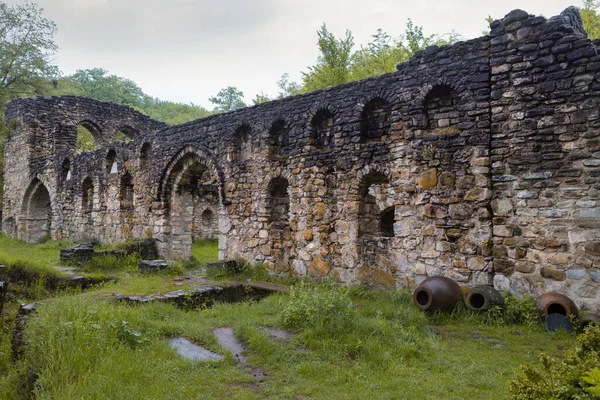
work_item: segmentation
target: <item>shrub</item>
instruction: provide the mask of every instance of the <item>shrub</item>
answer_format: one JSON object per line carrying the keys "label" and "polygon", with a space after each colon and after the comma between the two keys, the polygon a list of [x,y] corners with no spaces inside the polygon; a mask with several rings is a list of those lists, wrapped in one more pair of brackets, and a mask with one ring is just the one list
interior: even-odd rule
{"label": "shrub", "polygon": [[350,297],[337,285],[331,284],[309,287],[302,283],[297,287],[293,287],[290,293],[289,300],[285,306],[282,313],[283,324],[290,329],[299,330],[308,328],[317,330],[326,333],[334,334],[348,330],[354,321],[356,316]]}
{"label": "shrub", "polygon": [[530,296],[525,296],[521,298],[515,297],[506,291],[503,296],[505,302],[503,307],[492,307],[486,314],[488,323],[499,325],[518,325],[533,326],[540,323],[540,317],[536,309],[536,300]]}
{"label": "shrub", "polygon": [[563,400],[571,400],[592,399],[597,397],[589,391],[591,381],[590,372],[600,364],[600,326],[588,326],[578,340],[578,346],[573,350],[568,352],[564,358],[559,360],[542,354],[540,358],[541,366],[523,365],[509,384],[509,390],[514,399],[535,400],[546,400],[550,399]]}

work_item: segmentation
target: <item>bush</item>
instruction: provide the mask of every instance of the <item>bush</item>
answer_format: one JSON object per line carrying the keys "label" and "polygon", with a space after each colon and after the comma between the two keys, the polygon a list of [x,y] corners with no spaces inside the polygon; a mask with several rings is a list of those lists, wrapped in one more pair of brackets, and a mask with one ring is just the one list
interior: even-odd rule
{"label": "bush", "polygon": [[525,296],[521,298],[515,297],[506,291],[503,296],[505,302],[503,307],[492,307],[486,314],[488,323],[498,325],[518,325],[533,326],[540,323],[540,317],[536,308],[536,302],[534,298],[530,296]]}
{"label": "bush", "polygon": [[578,400],[599,398],[589,391],[591,382],[590,372],[600,364],[600,327],[591,325],[586,328],[583,334],[578,337],[578,347],[567,353],[564,359],[554,359],[544,354],[540,356],[541,366],[522,365],[513,380],[509,382],[509,390],[514,399],[535,400],[546,400],[550,399],[563,400]]}
{"label": "bush", "polygon": [[350,298],[338,285],[330,284],[312,287],[308,287],[302,282],[299,287],[293,287],[290,293],[289,300],[285,306],[282,313],[283,324],[290,329],[298,331],[306,328],[315,329],[321,332],[334,334],[348,330],[356,318],[356,314],[352,306],[352,302]]}

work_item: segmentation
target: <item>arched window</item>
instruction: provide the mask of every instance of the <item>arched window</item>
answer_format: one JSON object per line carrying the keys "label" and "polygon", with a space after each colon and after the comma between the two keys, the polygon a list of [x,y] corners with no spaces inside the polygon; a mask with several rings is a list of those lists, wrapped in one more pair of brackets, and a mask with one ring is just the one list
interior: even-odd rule
{"label": "arched window", "polygon": [[283,119],[279,119],[274,121],[269,131],[269,153],[272,155],[284,154],[288,152],[289,140],[289,130],[286,123]]}
{"label": "arched window", "polygon": [[391,105],[386,101],[380,98],[374,98],[365,105],[361,117],[361,134],[364,139],[368,140],[375,139],[379,139],[389,133],[390,123]]}
{"label": "arched window", "polygon": [[62,181],[65,182],[71,179],[71,162],[69,158],[66,158],[62,163],[60,176]]}
{"label": "arched window", "polygon": [[425,98],[423,114],[423,124],[426,129],[434,130],[443,128],[448,129],[458,129],[455,127],[458,123],[459,113],[457,107],[458,99],[454,90],[449,85],[437,85],[431,89]]}
{"label": "arched window", "polygon": [[84,214],[92,213],[93,209],[94,187],[91,178],[87,177],[82,184],[82,210]]}
{"label": "arched window", "polygon": [[133,210],[134,206],[134,188],[132,176],[128,173],[127,173],[121,177],[120,186],[120,210]]}
{"label": "arched window", "polygon": [[119,172],[118,171],[118,166],[116,160],[116,152],[112,149],[107,153],[105,169],[106,167],[106,175]]}
{"label": "arched window", "polygon": [[76,148],[75,146],[76,152],[81,152],[96,149],[95,135],[99,135],[99,128],[94,124],[88,121],[84,121],[77,126]]}
{"label": "arched window", "polygon": [[334,145],[334,116],[328,109],[321,109],[315,114],[310,123],[310,132],[311,142],[318,147],[329,147]]}
{"label": "arched window", "polygon": [[115,133],[114,140],[115,141],[121,141],[127,143],[134,139],[137,136],[138,132],[132,128],[127,126],[125,126],[121,128]]}

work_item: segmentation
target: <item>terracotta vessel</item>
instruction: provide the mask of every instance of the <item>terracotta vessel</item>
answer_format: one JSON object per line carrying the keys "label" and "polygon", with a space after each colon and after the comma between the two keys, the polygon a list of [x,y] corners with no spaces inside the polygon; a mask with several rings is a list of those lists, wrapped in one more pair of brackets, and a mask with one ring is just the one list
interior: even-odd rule
{"label": "terracotta vessel", "polygon": [[476,311],[485,311],[492,307],[497,306],[503,307],[504,303],[504,299],[500,293],[497,290],[490,286],[484,285],[473,287],[466,295],[465,302],[468,309]]}
{"label": "terracotta vessel", "polygon": [[556,292],[549,292],[541,295],[538,299],[538,308],[544,318],[550,314],[557,313],[569,317],[572,315],[579,316],[579,312],[574,302],[568,297]]}
{"label": "terracotta vessel", "polygon": [[600,326],[600,314],[594,313],[586,313],[580,320],[580,327],[582,330],[588,325],[593,324],[599,326]]}
{"label": "terracotta vessel", "polygon": [[449,311],[453,309],[458,302],[463,296],[460,286],[455,282],[449,278],[441,276],[434,276],[426,279],[417,287],[413,294],[413,301],[416,307],[422,310],[435,311],[433,310],[445,311]]}

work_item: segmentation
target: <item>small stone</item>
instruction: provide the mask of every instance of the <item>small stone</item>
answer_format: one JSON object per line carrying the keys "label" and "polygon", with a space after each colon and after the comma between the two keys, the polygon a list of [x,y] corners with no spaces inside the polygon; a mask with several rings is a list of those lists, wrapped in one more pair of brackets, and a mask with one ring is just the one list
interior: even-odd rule
{"label": "small stone", "polygon": [[511,199],[495,199],[491,201],[491,205],[494,216],[509,216],[513,209],[513,205]]}
{"label": "small stone", "polygon": [[450,189],[454,187],[455,181],[455,174],[447,171],[444,171],[439,175],[438,180],[438,186],[442,189]]}
{"label": "small stone", "polygon": [[566,277],[567,279],[576,280],[584,280],[588,278],[586,270],[582,269],[579,269],[575,270],[568,270],[566,273]]}
{"label": "small stone", "polygon": [[572,262],[574,258],[572,254],[566,253],[557,253],[549,255],[547,259],[548,263],[555,265],[567,264]]}
{"label": "small stone", "polygon": [[304,230],[302,234],[304,240],[308,242],[312,241],[313,237],[313,231],[311,230]]}
{"label": "small stone", "polygon": [[557,270],[549,267],[542,267],[540,271],[541,276],[547,279],[550,279],[558,281],[563,281],[566,279],[566,275],[564,271]]}
{"label": "small stone", "polygon": [[596,241],[596,242],[589,243],[585,245],[583,249],[585,253],[595,256],[600,256],[600,242]]}
{"label": "small stone", "polygon": [[437,170],[438,169],[434,168],[420,174],[417,179],[417,184],[423,189],[434,189],[437,185]]}
{"label": "small stone", "polygon": [[493,228],[493,232],[494,236],[505,237],[512,237],[513,235],[513,227],[505,225],[495,225]]}

